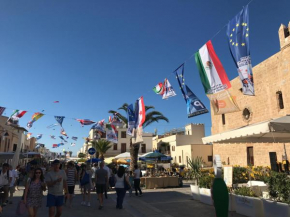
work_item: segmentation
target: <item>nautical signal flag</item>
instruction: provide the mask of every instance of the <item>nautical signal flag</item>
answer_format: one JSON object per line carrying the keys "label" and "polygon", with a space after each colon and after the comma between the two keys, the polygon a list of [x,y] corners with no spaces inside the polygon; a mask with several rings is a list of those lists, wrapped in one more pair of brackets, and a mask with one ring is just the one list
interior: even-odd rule
{"label": "nautical signal flag", "polygon": [[86,125],[90,125],[95,123],[97,123],[88,119],[76,119],[77,121],[81,123],[82,126]]}
{"label": "nautical signal flag", "polygon": [[59,101],[55,101],[52,103],[59,103]]}

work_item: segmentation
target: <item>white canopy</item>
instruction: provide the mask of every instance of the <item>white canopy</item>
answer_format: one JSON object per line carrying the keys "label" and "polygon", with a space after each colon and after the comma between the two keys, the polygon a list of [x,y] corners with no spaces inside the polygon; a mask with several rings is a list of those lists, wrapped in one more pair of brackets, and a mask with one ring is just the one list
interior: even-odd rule
{"label": "white canopy", "polygon": [[269,121],[259,123],[246,126],[240,128],[214,135],[202,138],[204,144],[217,143],[243,143],[252,142],[256,143],[263,142],[282,142],[280,143],[290,142],[290,115],[289,115],[276,119],[272,119]]}
{"label": "white canopy", "polygon": [[[130,152],[125,152],[123,153],[122,153],[114,157],[115,160],[123,158],[130,158]],[[139,158],[139,155],[138,156]]]}

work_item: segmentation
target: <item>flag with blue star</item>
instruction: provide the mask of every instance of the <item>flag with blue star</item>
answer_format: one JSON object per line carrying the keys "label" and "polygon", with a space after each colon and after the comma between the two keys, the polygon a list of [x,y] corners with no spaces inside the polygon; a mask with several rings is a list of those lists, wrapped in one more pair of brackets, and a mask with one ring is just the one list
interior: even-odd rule
{"label": "flag with blue star", "polygon": [[227,34],[230,51],[237,68],[242,85],[243,94],[246,95],[251,95],[251,96],[255,95],[254,89],[254,85],[252,69],[250,53],[249,36],[249,15],[248,4],[228,23],[227,28]]}
{"label": "flag with blue star", "polygon": [[174,72],[176,74],[176,78],[178,82],[180,89],[182,93],[183,97],[185,100],[186,102],[186,89],[185,85],[184,72],[184,64],[183,64],[177,68]]}
{"label": "flag with blue star", "polygon": [[133,104],[131,104],[127,106],[127,117],[128,123],[127,134],[131,136],[133,136],[133,130],[135,127],[135,122],[136,118],[135,117],[135,113]]}
{"label": "flag with blue star", "polygon": [[201,114],[208,113],[208,111],[204,105],[198,98],[189,88],[185,83],[184,72],[184,64],[183,64],[177,68],[174,72],[176,74],[176,78],[180,87],[181,91],[187,105],[187,112],[188,118],[196,116]]}

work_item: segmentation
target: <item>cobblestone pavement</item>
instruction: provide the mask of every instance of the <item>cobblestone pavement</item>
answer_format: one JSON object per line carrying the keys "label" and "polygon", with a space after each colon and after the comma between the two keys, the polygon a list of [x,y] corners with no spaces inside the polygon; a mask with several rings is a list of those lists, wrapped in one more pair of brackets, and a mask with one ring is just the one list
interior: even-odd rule
{"label": "cobblestone pavement", "polygon": [[[76,186],[76,190],[72,208],[66,207],[63,208],[63,217],[79,217],[83,216],[88,217],[104,216],[111,217],[115,216],[122,217],[172,217],[176,217],[180,216],[185,217],[215,217],[213,206],[206,205],[192,199],[189,186],[181,188],[155,189],[144,190],[144,195],[140,197],[126,195],[124,203],[124,210],[118,210],[115,208],[116,202],[116,195],[114,191],[108,192],[108,199],[105,199],[104,203],[104,207],[102,210],[98,210],[98,202],[96,193],[93,193],[91,199],[91,207],[86,207],[81,205],[82,197],[80,194],[80,190]],[[17,216],[15,213],[18,201],[19,201],[24,190],[20,190],[15,193],[12,205],[8,205],[4,208],[2,216],[12,217]],[[38,215],[42,217],[48,216],[48,209],[45,207],[46,203],[46,195],[43,198],[43,205],[40,209]],[[244,217],[234,212],[229,213],[229,217]]]}

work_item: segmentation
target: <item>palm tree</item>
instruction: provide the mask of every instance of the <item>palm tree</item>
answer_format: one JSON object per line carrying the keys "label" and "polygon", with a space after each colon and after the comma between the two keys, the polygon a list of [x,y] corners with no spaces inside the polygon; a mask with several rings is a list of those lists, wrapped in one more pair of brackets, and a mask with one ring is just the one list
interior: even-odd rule
{"label": "palm tree", "polygon": [[170,144],[167,142],[161,142],[159,145],[159,152],[164,153],[162,154],[166,154],[167,150],[168,152],[168,147],[170,147]]}
{"label": "palm tree", "polygon": [[107,151],[112,147],[111,142],[103,139],[99,139],[101,140],[93,141],[90,142],[93,148],[95,148],[98,153],[99,153],[100,157],[100,159],[104,160],[104,156]]}
{"label": "palm tree", "polygon": [[[143,124],[143,128],[144,128],[155,122],[159,122],[161,120],[168,122],[169,122],[168,118],[164,116],[161,112],[155,110],[151,111],[148,110],[152,109],[156,109],[155,108],[154,106],[145,106],[146,115],[145,120]],[[132,138],[130,138],[130,154],[131,158],[130,165],[131,170],[133,170],[134,166],[137,165],[138,155],[140,145],[139,143],[135,144],[132,144]],[[110,110],[109,113],[114,114],[127,125],[125,126],[128,127],[128,124],[127,115],[124,116],[117,112],[118,111]],[[127,113],[128,104],[126,103],[125,103],[117,110],[122,110],[126,112]]]}
{"label": "palm tree", "polygon": [[86,155],[83,153],[79,153],[78,156],[80,158],[84,158]]}

